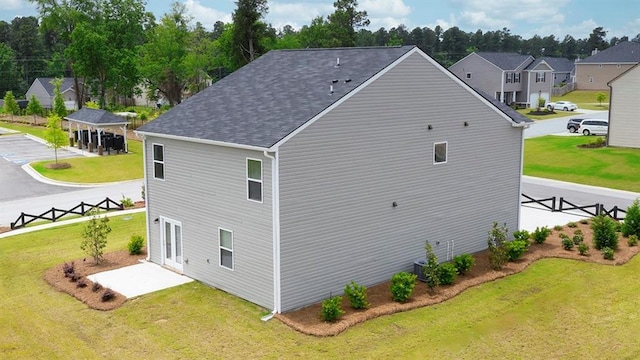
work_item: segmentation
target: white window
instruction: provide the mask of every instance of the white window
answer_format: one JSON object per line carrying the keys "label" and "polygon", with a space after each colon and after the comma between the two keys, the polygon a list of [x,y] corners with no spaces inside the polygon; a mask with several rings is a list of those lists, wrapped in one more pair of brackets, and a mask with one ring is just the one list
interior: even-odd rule
{"label": "white window", "polygon": [[262,202],[262,192],[263,188],[262,173],[262,161],[254,159],[247,159],[247,193],[248,199],[253,201]]}
{"label": "white window", "polygon": [[513,78],[513,73],[506,73],[505,76],[505,82],[507,83],[511,83]]}
{"label": "white window", "polygon": [[446,163],[447,161],[447,151],[448,145],[447,147],[447,142],[441,142],[439,143],[434,143],[433,152],[434,150],[434,161],[433,159],[434,164]]}
{"label": "white window", "polygon": [[219,266],[227,268],[231,270],[235,269],[234,268],[233,253],[233,232],[225,229],[219,228],[219,241],[220,257],[220,261]]}
{"label": "white window", "polygon": [[471,79],[472,77],[472,73],[466,73],[466,77],[467,79]]}
{"label": "white window", "polygon": [[153,144],[153,164],[154,168],[153,170],[154,174],[154,178],[164,180],[164,149],[163,145],[157,144]]}
{"label": "white window", "polygon": [[545,82],[546,77],[546,73],[542,72],[537,72],[536,75],[536,83],[543,82]]}
{"label": "white window", "polygon": [[521,81],[520,82],[521,74],[519,73],[515,73],[514,76],[514,83],[520,83]]}

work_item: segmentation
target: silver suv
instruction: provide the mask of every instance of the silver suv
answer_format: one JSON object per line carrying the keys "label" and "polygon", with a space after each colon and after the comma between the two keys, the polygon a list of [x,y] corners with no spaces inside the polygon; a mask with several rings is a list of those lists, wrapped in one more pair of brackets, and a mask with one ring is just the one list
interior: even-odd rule
{"label": "silver suv", "polygon": [[585,135],[607,135],[608,131],[608,120],[600,119],[584,119],[579,126],[578,131]]}

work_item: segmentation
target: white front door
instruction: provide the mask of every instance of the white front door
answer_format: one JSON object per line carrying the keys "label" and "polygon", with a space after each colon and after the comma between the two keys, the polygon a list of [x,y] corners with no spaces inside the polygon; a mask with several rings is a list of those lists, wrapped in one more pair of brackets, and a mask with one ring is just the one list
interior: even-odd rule
{"label": "white front door", "polygon": [[163,260],[164,264],[181,272],[183,268],[182,230],[182,226],[180,222],[162,217],[161,219],[163,251]]}

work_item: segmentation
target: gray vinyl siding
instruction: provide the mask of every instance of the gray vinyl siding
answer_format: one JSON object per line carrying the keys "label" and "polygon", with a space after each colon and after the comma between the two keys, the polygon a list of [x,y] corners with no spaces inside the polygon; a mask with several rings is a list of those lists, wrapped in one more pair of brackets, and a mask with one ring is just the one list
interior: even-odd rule
{"label": "gray vinyl siding", "polygon": [[[148,177],[147,200],[150,240],[150,260],[162,265],[160,224],[154,224],[154,219],[163,216],[182,222],[183,253],[185,258],[183,273],[190,277],[270,309],[273,309],[273,261],[271,161],[260,152],[152,137],[148,136],[145,140],[146,172]],[[246,169],[246,158],[261,159],[263,167],[263,204],[247,200]],[[233,247],[234,271],[219,266],[218,227],[233,231]],[[165,181],[153,179],[152,143],[164,145]]]}
{"label": "gray vinyl siding", "polygon": [[[472,87],[479,89],[486,93],[492,97],[500,100],[499,97],[496,98],[496,93],[501,91],[502,82],[503,82],[502,70],[476,54],[472,54],[463,60],[451,66],[449,70],[466,83]],[[471,80],[466,78],[467,72],[472,74]],[[505,89],[504,91],[509,91]]]}
{"label": "gray vinyl siding", "polygon": [[48,94],[48,93],[39,80],[34,80],[34,83],[31,85],[26,94],[26,99],[30,99],[31,95],[35,95],[42,107],[47,108],[52,108],[52,96]]}
{"label": "gray vinyl siding", "polygon": [[609,122],[608,141],[609,145],[614,146],[640,148],[640,113],[637,109],[638,105],[638,89],[640,89],[640,64],[611,83],[611,92]]}
{"label": "gray vinyl siding", "polygon": [[[476,252],[486,248],[487,234],[493,222],[506,223],[510,232],[517,230],[521,162],[522,130],[514,127],[494,109],[489,107],[418,54],[414,54],[282,145],[279,150],[280,162],[281,299],[284,312],[342,293],[345,284],[352,280],[368,286],[387,281],[395,272],[411,270],[414,261],[425,257],[424,247],[427,241],[431,243],[440,261],[447,261],[447,248],[453,248],[453,255]],[[448,141],[448,163],[433,165],[433,142]]]}

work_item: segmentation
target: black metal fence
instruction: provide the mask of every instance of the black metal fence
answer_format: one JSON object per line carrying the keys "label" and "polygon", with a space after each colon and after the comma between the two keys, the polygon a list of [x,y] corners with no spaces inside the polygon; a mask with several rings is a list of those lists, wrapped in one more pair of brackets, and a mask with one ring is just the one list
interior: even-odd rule
{"label": "black metal fence", "polygon": [[521,204],[537,204],[553,212],[579,211],[591,216],[606,215],[616,220],[622,220],[626,214],[626,210],[623,209],[616,206],[610,209],[606,209],[604,205],[598,203],[587,205],[577,205],[561,197],[558,198],[554,196],[548,198],[536,199],[523,193],[521,194],[526,200],[521,200]]}
{"label": "black metal fence", "polygon": [[39,215],[33,215],[22,212],[15,222],[11,222],[11,229],[17,229],[25,226],[36,220],[45,220],[54,222],[63,217],[70,214],[80,215],[83,216],[93,208],[110,211],[111,210],[123,210],[125,206],[107,197],[102,201],[96,204],[91,204],[83,202],[69,210],[59,209],[53,207],[49,210]]}

